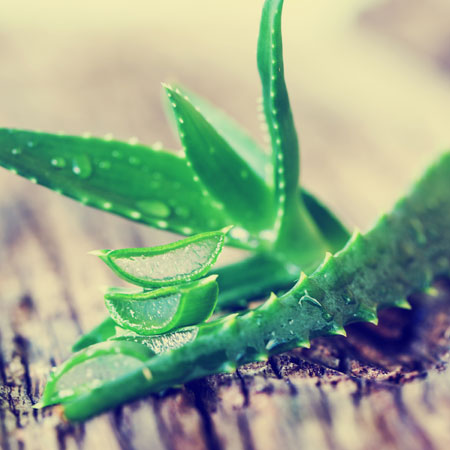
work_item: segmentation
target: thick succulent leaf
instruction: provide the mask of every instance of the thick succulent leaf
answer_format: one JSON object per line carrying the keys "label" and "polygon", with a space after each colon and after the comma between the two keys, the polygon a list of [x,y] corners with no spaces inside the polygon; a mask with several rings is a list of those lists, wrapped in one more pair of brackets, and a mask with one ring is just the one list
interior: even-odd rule
{"label": "thick succulent leaf", "polygon": [[202,233],[166,245],[142,248],[131,248],[115,250],[97,250],[90,253],[98,256],[120,277],[133,284],[149,288],[167,286],[194,280],[200,278],[208,272],[216,261],[223,247],[226,234],[230,228],[226,228],[218,231]]}
{"label": "thick succulent leaf", "polygon": [[355,321],[375,322],[378,309],[393,306],[408,307],[404,300],[408,295],[425,289],[438,277],[450,278],[450,156],[449,152],[420,180],[409,196],[399,202],[391,213],[381,218],[372,230],[364,235],[356,233],[343,249],[334,255],[327,255],[322,265],[310,276],[303,275],[293,289],[280,297],[272,296],[260,307],[240,314],[233,314],[199,326],[195,339],[180,348],[155,356],[144,364],[152,376],[146,378],[139,369],[124,375],[64,404],[64,414],[70,420],[82,420],[124,402],[214,373],[232,371],[237,366],[252,361],[265,360],[271,355],[300,346],[309,346],[310,339],[322,335],[345,334],[344,326]]}
{"label": "thick succulent leaf", "polygon": [[257,174],[269,185],[273,184],[273,174],[272,159],[270,155],[264,151],[252,137],[234,120],[227,114],[199,95],[176,83],[173,88],[178,89],[182,96],[187,96],[194,107],[198,108],[204,117],[228,143],[231,147],[253,170]]}
{"label": "thick succulent leaf", "polygon": [[285,81],[282,48],[281,23],[281,16],[283,0],[266,0],[263,9],[260,26],[257,54],[257,61],[262,87],[263,107],[273,150],[274,180],[277,203],[278,224],[280,223],[285,209],[296,194],[299,175],[299,146]]}
{"label": "thick succulent leaf", "polygon": [[302,189],[300,193],[301,200],[312,218],[315,224],[328,244],[328,251],[333,253],[342,248],[349,239],[351,235],[347,229],[327,207],[316,197],[305,189]]}
{"label": "thick succulent leaf", "polygon": [[108,317],[98,325],[92,329],[88,332],[82,335],[75,343],[72,347],[72,352],[77,352],[89,346],[105,341],[116,334],[117,328],[117,324],[109,317]]}
{"label": "thick succulent leaf", "polygon": [[212,314],[217,301],[218,287],[216,280],[217,276],[213,275],[194,282],[147,291],[137,291],[136,289],[110,288],[105,295],[105,304],[113,320],[121,327],[143,335],[152,335],[165,333],[181,327],[200,323],[208,319]]}
{"label": "thick succulent leaf", "polygon": [[253,233],[272,227],[274,221],[275,213],[272,190],[267,186],[265,182],[229,144],[190,101],[178,91],[166,86],[166,90],[170,100],[178,125],[179,135],[188,159],[202,183],[215,198],[224,205],[227,213],[233,220],[235,224]]}
{"label": "thick succulent leaf", "polygon": [[43,407],[62,402],[83,394],[104,383],[115,379],[139,367],[146,361],[155,354],[149,347],[133,342],[104,342],[90,347],[75,354],[58,368],[51,376],[46,386],[41,400],[37,407]]}
{"label": "thick succulent leaf", "polygon": [[163,229],[187,235],[197,232],[212,230],[232,224],[223,211],[223,206],[209,195],[196,180],[196,176],[184,157],[165,151],[156,150],[133,142],[127,143],[106,139],[76,137],[10,129],[0,129],[0,165],[31,180],[77,200],[85,204]]}
{"label": "thick succulent leaf", "polygon": [[218,268],[212,272],[218,275],[219,295],[217,309],[225,309],[232,310],[245,308],[250,300],[260,299],[271,292],[274,292],[291,287],[297,280],[300,269],[294,265],[284,263],[274,255],[271,254],[261,253],[239,262]]}

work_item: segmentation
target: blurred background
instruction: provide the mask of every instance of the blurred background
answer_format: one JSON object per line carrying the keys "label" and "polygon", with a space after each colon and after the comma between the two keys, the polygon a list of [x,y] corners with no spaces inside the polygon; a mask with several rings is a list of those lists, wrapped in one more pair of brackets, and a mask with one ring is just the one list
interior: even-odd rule
{"label": "blurred background", "polygon": [[[44,0],[34,2],[18,0],[3,8],[0,20],[0,124],[6,126],[79,134],[88,131],[95,135],[110,133],[123,140],[135,135],[148,144],[158,140],[172,148],[179,146],[168,125],[161,106],[161,81],[177,80],[207,97],[235,117],[259,140],[261,134],[256,113],[256,98],[261,94],[255,60],[257,34],[262,0],[185,0],[70,1]],[[328,0],[289,0],[284,3],[284,37],[286,76],[302,147],[302,182],[338,211],[350,226],[357,225],[364,229],[401,194],[427,164],[450,144],[450,2],[446,0],[347,0],[343,2]],[[1,189],[23,189],[31,196],[38,195],[35,188],[2,170],[0,180]]]}

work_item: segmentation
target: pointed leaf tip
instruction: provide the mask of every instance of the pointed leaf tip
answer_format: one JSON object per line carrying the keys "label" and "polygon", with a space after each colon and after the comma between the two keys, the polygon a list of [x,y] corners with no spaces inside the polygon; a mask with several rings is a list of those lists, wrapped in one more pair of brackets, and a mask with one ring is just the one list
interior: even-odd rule
{"label": "pointed leaf tip", "polygon": [[88,252],[89,256],[90,255],[101,257],[106,255],[110,250],[104,249],[100,249],[102,250],[93,250]]}

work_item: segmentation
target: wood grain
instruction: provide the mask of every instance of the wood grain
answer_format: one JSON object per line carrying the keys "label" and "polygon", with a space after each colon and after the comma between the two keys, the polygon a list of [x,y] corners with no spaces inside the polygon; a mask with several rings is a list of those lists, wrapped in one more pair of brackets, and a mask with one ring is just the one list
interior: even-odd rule
{"label": "wood grain", "polygon": [[[386,310],[381,315],[380,326],[354,325],[348,328],[348,337],[316,339],[310,349],[295,350],[262,363],[241,367],[235,374],[211,376],[158,396],[151,396],[77,426],[62,423],[55,412],[33,410],[51,368],[65,360],[76,337],[103,318],[105,311],[97,286],[118,282],[98,261],[86,255],[89,250],[166,243],[175,237],[76,204],[1,170],[0,175],[0,449],[278,449],[448,449],[450,445],[450,287],[443,282],[437,285],[439,296],[412,297],[413,311]],[[162,140],[177,148],[159,106],[159,81],[176,77],[233,113],[255,135],[259,135],[253,100],[258,94],[254,54],[260,4],[239,1],[151,2],[86,2],[63,7],[55,0],[42,0],[38,6],[14,2],[0,16],[0,57],[4,63],[0,72],[0,120],[2,125],[79,133],[88,130],[98,135],[113,131],[123,139],[135,134],[145,141]],[[367,2],[318,0],[314,2],[286,2],[285,33],[287,75],[296,118],[301,130],[303,182],[336,209],[348,224],[367,228],[381,211],[386,210],[429,161],[450,143],[450,73],[448,64],[450,11],[447,0]],[[239,257],[241,253],[229,251],[221,261]]]}

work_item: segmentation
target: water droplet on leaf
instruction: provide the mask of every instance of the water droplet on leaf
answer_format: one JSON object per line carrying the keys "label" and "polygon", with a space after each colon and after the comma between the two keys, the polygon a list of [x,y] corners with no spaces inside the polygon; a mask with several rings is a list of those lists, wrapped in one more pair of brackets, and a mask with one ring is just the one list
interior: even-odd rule
{"label": "water droplet on leaf", "polygon": [[92,165],[90,160],[88,156],[84,155],[79,155],[73,159],[72,168],[73,173],[81,178],[85,179],[89,177],[92,173]]}
{"label": "water droplet on leaf", "polygon": [[149,215],[154,216],[161,218],[166,218],[170,216],[171,212],[170,208],[164,203],[156,200],[150,201],[145,200],[137,202],[137,205],[142,212]]}
{"label": "water droplet on leaf", "polygon": [[56,168],[58,168],[60,169],[65,167],[66,165],[66,161],[64,158],[60,157],[56,157],[52,159],[51,160],[51,165]]}

